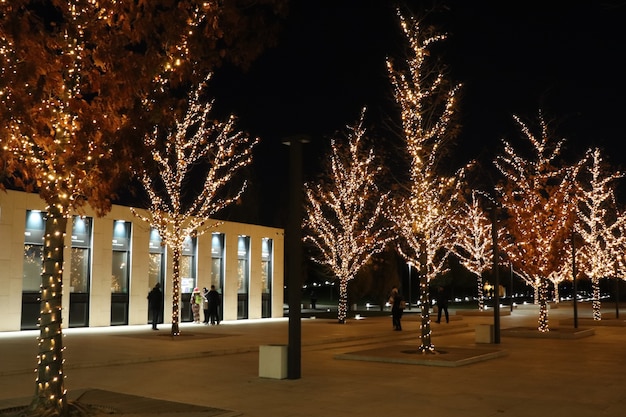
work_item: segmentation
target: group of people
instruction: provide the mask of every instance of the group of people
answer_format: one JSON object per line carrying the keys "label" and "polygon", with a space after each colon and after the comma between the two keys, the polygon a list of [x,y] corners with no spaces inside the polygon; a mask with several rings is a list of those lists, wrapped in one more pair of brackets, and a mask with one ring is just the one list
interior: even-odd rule
{"label": "group of people", "polygon": [[[406,304],[403,298],[399,293],[398,288],[394,287],[391,292],[391,295],[388,302],[391,306],[392,318],[392,324],[395,331],[402,331],[401,320]],[[437,318],[436,323],[440,323],[441,321],[442,312],[445,313],[445,319],[447,324],[449,322],[448,303],[448,297],[443,287],[438,287],[436,298],[437,312]]]}
{"label": "group of people", "polygon": [[[202,308],[204,312],[204,324],[220,325],[219,308],[221,303],[219,294],[212,284],[209,290],[204,286],[202,294],[196,286],[193,291],[190,300],[194,323],[200,323],[200,309]],[[152,290],[149,293],[147,297],[152,318],[152,330],[158,330],[157,326],[162,309],[163,296],[160,287],[160,283],[156,283]]]}
{"label": "group of people", "polygon": [[218,312],[220,304],[220,295],[212,284],[209,291],[205,286],[202,292],[202,294],[196,286],[193,291],[191,298],[191,304],[194,322],[200,324],[200,308],[202,307],[204,314],[204,324],[219,325],[220,321]]}

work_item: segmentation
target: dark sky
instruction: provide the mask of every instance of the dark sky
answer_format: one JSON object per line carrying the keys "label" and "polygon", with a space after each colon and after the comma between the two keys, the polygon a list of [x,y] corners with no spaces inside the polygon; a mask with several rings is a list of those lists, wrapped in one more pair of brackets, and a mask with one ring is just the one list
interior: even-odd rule
{"label": "dark sky", "polygon": [[[438,2],[441,7],[426,19],[449,36],[438,51],[452,79],[463,84],[459,113],[462,128],[455,150],[458,159],[480,157],[489,161],[498,150],[500,138],[514,139],[519,137],[511,115],[533,118],[541,108],[547,120],[551,120],[558,136],[568,138],[568,152],[578,157],[589,146],[601,146],[615,166],[626,165],[623,126],[626,114],[623,52],[626,48],[626,1],[459,1]],[[245,74],[226,67],[215,75],[217,102],[240,116],[241,127],[261,137],[254,169],[257,182],[263,187],[264,205],[270,212],[275,192],[286,184],[287,148],[280,144],[284,138],[296,134],[308,134],[314,142],[306,151],[307,175],[314,175],[331,134],[356,120],[362,106],[368,106],[368,121],[379,137],[384,135],[382,121],[395,115],[385,65],[385,56],[396,56],[401,49],[401,40],[392,2],[383,0],[294,0],[279,45],[266,51]],[[432,2],[408,1],[409,7],[416,12],[429,7]],[[270,213],[264,213],[262,223],[280,226]]]}

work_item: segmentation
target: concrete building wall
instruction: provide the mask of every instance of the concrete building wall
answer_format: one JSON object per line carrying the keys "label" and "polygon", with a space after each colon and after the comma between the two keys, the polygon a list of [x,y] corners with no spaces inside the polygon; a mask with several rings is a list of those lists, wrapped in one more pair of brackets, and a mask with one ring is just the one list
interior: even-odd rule
{"label": "concrete building wall", "polygon": [[[148,280],[150,227],[132,214],[128,207],[115,206],[105,217],[99,218],[88,208],[81,214],[93,219],[90,266],[89,327],[111,326],[112,246],[112,235],[115,220],[123,220],[131,223],[130,276],[128,287],[128,325],[146,324],[148,320],[148,305],[146,297],[151,288]],[[283,317],[283,284],[284,234],[282,229],[230,222],[221,222],[217,227],[198,237],[196,256],[196,284],[199,288],[210,287],[212,261],[211,248],[211,232],[224,233],[224,288],[222,288],[223,306],[222,319],[227,320],[237,320],[238,259],[237,254],[238,236],[243,235],[250,237],[250,277],[248,303],[248,318],[262,318],[261,269],[261,243],[263,238],[272,239],[273,244],[271,308],[271,317]],[[11,331],[20,330],[21,322],[25,222],[27,210],[45,210],[45,203],[35,194],[9,190],[0,194],[0,300],[0,331]],[[64,328],[69,322],[71,247],[72,220],[68,219],[64,257],[63,282],[63,318]],[[172,270],[171,252],[166,249],[164,299],[164,323],[171,323],[172,309]]]}

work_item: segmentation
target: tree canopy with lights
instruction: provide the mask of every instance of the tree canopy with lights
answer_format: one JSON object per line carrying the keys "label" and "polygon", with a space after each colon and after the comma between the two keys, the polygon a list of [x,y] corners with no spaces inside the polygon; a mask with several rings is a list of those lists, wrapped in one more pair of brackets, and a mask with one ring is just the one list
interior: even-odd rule
{"label": "tree canopy with lights", "polygon": [[[109,210],[118,182],[124,173],[130,175],[129,168],[145,128],[154,122],[142,117],[147,102],[156,110],[150,115],[158,120],[171,116],[177,100],[166,95],[166,88],[203,78],[203,68],[212,68],[226,58],[237,63],[245,63],[259,54],[261,46],[276,39],[270,27],[276,19],[267,19],[267,15],[283,12],[285,0],[261,0],[253,7],[242,7],[234,2],[182,0],[178,1],[123,2],[111,0],[0,0],[0,136],[5,185],[37,191],[47,205],[41,296],[40,332],[36,391],[29,411],[34,415],[67,415],[69,408],[64,385],[61,304],[64,242],[68,216],[89,204],[100,216]],[[258,29],[268,36],[249,36],[250,29]]]}
{"label": "tree canopy with lights", "polygon": [[592,281],[592,310],[594,320],[601,320],[601,308],[600,279],[616,275],[617,267],[617,259],[614,254],[623,250],[625,239],[620,229],[626,218],[620,216],[615,198],[615,191],[616,181],[623,176],[618,172],[610,172],[603,164],[600,150],[596,148],[588,152],[587,161],[581,173],[581,182],[582,194],[578,206],[578,219],[575,225],[575,230],[584,242],[578,252],[582,261],[579,269]]}
{"label": "tree canopy with lights", "polygon": [[235,129],[236,118],[232,115],[223,123],[212,118],[213,101],[206,102],[202,94],[205,86],[204,82],[190,95],[188,108],[182,120],[176,122],[175,127],[162,129],[157,126],[151,134],[146,135],[145,143],[150,152],[151,160],[143,161],[137,173],[149,198],[149,215],[145,216],[134,210],[135,214],[158,231],[163,243],[172,251],[173,274],[172,336],[179,335],[180,289],[180,264],[185,239],[198,236],[218,225],[217,221],[211,221],[210,217],[239,199],[245,188],[245,180],[238,188],[229,188],[235,175],[244,167],[250,164],[252,157],[252,149],[257,142],[244,133]]}
{"label": "tree canopy with lights", "polygon": [[447,177],[436,171],[453,131],[453,117],[460,85],[453,85],[448,81],[431,56],[432,45],[445,39],[444,35],[431,34],[420,26],[420,21],[414,17],[406,17],[398,10],[399,21],[409,47],[405,61],[398,64],[389,58],[387,65],[395,100],[399,107],[402,126],[402,136],[409,162],[409,178],[402,194],[395,198],[390,215],[400,240],[398,248],[406,260],[420,266],[420,301],[422,305],[422,334],[420,350],[427,352],[435,351],[430,339],[429,298],[428,281],[444,270],[447,251],[451,246],[451,239],[448,215],[451,209],[450,198],[454,191],[455,177]]}
{"label": "tree canopy with lights", "polygon": [[471,201],[462,201],[459,207],[456,208],[452,219],[452,225],[456,239],[452,250],[459,260],[461,264],[477,278],[477,291],[478,307],[480,311],[484,310],[484,300],[482,274],[487,271],[493,269],[493,251],[492,222],[481,206],[476,190],[471,192]]}
{"label": "tree canopy with lights", "polygon": [[348,284],[373,255],[382,251],[392,239],[385,224],[385,209],[387,202],[387,195],[380,192],[376,184],[382,171],[373,149],[366,149],[363,143],[366,131],[363,126],[364,110],[359,121],[355,126],[349,126],[346,144],[336,138],[331,139],[331,151],[327,170],[319,182],[305,184],[305,199],[306,215],[302,225],[305,231],[304,240],[314,247],[313,260],[329,268],[339,282],[338,321],[343,324],[346,320],[348,305]]}
{"label": "tree canopy with lights", "polygon": [[577,196],[576,176],[580,167],[580,162],[570,166],[558,159],[564,140],[554,141],[545,119],[539,115],[539,131],[536,133],[518,117],[514,117],[528,146],[529,157],[524,157],[524,152],[513,147],[510,142],[503,140],[504,153],[496,157],[495,164],[504,177],[496,190],[499,201],[506,213],[506,230],[510,240],[503,243],[503,249],[519,274],[536,292],[540,308],[538,326],[540,333],[549,331],[547,304],[548,298],[548,277],[559,270],[567,253],[566,239],[571,235],[576,208]]}

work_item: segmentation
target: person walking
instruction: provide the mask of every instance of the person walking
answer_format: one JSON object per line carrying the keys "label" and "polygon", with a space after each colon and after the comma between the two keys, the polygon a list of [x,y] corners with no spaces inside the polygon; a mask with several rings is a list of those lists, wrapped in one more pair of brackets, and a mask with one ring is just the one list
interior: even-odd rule
{"label": "person walking", "polygon": [[206,325],[210,324],[209,323],[209,307],[208,296],[209,290],[205,287],[203,287],[202,300],[202,304],[204,316],[204,321],[202,322]]}
{"label": "person walking", "polygon": [[158,330],[157,325],[161,314],[163,297],[160,288],[160,283],[157,282],[153,288],[149,293],[147,298],[149,305],[149,310],[151,311],[152,321],[152,330]]}
{"label": "person walking", "polygon": [[216,289],[214,285],[211,285],[210,290],[207,295],[209,312],[210,322],[211,325],[219,325],[220,323],[219,310],[221,302],[220,301],[220,296]]}
{"label": "person walking", "polygon": [[436,302],[438,309],[437,315],[437,319],[436,323],[440,323],[441,319],[442,311],[444,311],[445,315],[446,323],[449,323],[448,302],[448,298],[444,288],[440,286],[438,290],[436,298]]}
{"label": "person walking", "polygon": [[401,324],[401,320],[403,312],[403,297],[399,294],[398,290],[395,286],[392,290],[389,302],[392,306],[392,324],[394,328],[394,331],[401,331],[402,329]]}
{"label": "person walking", "polygon": [[191,296],[191,308],[192,306],[193,319],[194,323],[199,324],[200,322],[200,310],[202,303],[202,296],[198,288],[196,286],[196,289],[195,287]]}

